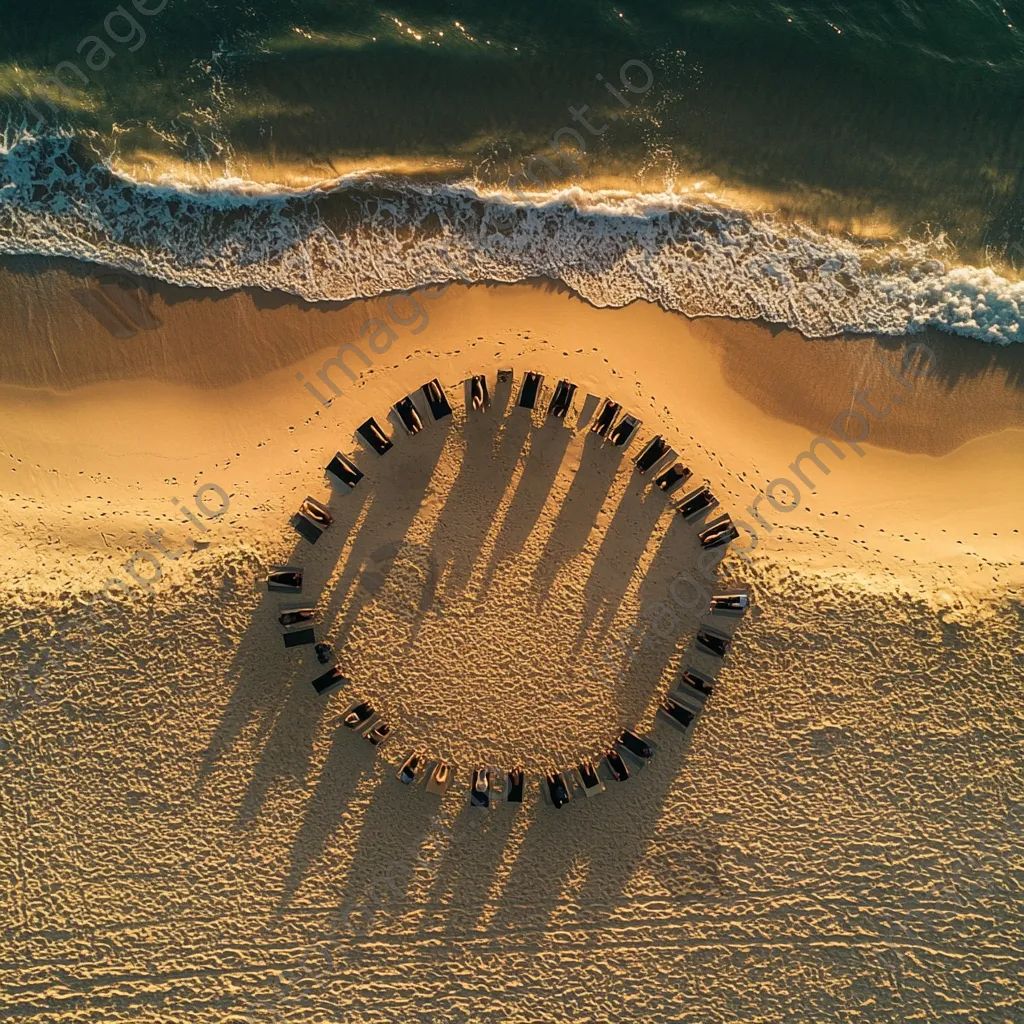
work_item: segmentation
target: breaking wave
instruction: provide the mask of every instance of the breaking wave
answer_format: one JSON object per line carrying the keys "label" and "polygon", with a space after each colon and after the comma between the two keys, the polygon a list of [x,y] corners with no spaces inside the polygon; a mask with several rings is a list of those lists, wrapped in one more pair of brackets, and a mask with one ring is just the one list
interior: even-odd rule
{"label": "breaking wave", "polygon": [[199,188],[167,179],[158,184],[135,181],[94,156],[79,138],[8,132],[0,148],[0,253],[72,257],[177,284],[225,290],[246,287],[287,291],[310,301],[343,300],[442,282],[516,282],[541,277],[560,281],[596,306],[622,306],[640,298],[691,316],[728,316],[788,325],[813,338],[849,332],[901,335],[931,327],[997,344],[1023,341],[1024,284],[1009,282],[989,269],[951,268],[935,257],[936,247],[914,242],[880,246],[829,236],[773,218],[668,194],[650,195],[570,189],[518,197],[487,191],[472,184],[424,186],[382,175],[346,177],[331,185],[301,191],[232,179]]}

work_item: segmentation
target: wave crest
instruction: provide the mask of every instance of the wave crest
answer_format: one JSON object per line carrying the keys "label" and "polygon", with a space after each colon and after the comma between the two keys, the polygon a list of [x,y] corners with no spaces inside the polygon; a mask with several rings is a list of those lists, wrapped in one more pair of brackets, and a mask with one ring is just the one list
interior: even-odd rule
{"label": "wave crest", "polygon": [[200,188],[168,179],[156,184],[137,182],[91,154],[82,141],[69,135],[39,136],[9,130],[0,148],[0,253],[73,257],[186,286],[282,290],[312,301],[345,300],[446,281],[511,283],[539,277],[560,281],[597,306],[621,306],[640,299],[692,316],[714,315],[758,319],[795,328],[811,338],[849,332],[900,335],[932,327],[998,344],[1023,341],[1024,284],[1010,283],[988,268],[949,268],[933,256],[933,248],[914,241],[880,247],[826,235],[773,218],[668,194],[647,195],[570,189],[515,198],[481,190],[471,184],[422,186],[380,175],[341,178],[333,187],[302,190],[262,186],[235,179]]}

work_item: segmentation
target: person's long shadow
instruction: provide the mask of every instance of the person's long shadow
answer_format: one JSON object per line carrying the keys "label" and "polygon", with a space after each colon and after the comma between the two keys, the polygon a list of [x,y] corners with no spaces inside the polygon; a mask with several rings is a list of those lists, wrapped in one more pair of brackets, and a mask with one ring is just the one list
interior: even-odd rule
{"label": "person's long shadow", "polygon": [[[373,793],[360,825],[354,855],[345,875],[344,890],[332,924],[337,935],[366,934],[370,929],[412,914],[415,929],[420,930],[430,911],[426,901],[407,902],[407,893],[412,883],[428,888],[430,883],[421,876],[443,857],[447,829],[441,824],[436,801],[422,792],[413,791],[394,779],[394,767],[378,758]],[[296,888],[301,880],[301,864],[295,862],[290,884]]]}
{"label": "person's long shadow", "polygon": [[651,486],[649,477],[631,474],[622,497],[605,534],[584,588],[585,611],[583,618],[583,630],[577,640],[577,647],[582,643],[584,634],[591,632],[595,623],[600,631],[606,631],[617,614],[632,579],[639,572],[638,561],[646,547],[660,517],[668,512],[669,505],[663,492]]}
{"label": "person's long shadow", "polygon": [[[435,524],[429,545],[433,552],[447,593],[458,593],[468,585],[499,506],[514,472],[530,428],[530,420],[526,414],[505,416],[509,387],[506,383],[503,391],[499,390],[491,407],[484,413],[468,413],[464,429],[465,449],[461,466],[444,506]],[[472,518],[466,516],[466,508],[474,509]]]}
{"label": "person's long shadow", "polygon": [[[394,768],[379,758],[374,762],[371,745],[341,726],[293,849],[293,855],[279,910],[283,911],[333,834],[346,808],[345,798],[372,779],[373,790],[367,811],[359,827],[359,836],[332,925],[337,936],[366,935],[372,928],[401,926],[403,933],[440,934],[452,929],[468,932],[493,880],[493,869],[503,854],[515,817],[481,812],[452,810],[468,793],[466,774],[454,781],[443,804],[422,791],[422,786],[406,787],[394,780]],[[342,771],[353,778],[341,788],[336,783]],[[420,891],[413,899],[407,894],[414,881]]]}
{"label": "person's long shadow", "polygon": [[[506,511],[485,572],[484,589],[488,586],[502,562],[521,553],[545,505],[569,444],[574,434],[561,420],[554,417],[546,417],[544,424],[529,431],[529,451],[513,497]],[[530,426],[528,410],[515,410],[511,419],[521,418]]]}
{"label": "person's long shadow", "polygon": [[[709,602],[714,592],[736,584],[722,569],[728,547],[705,551],[700,544],[699,535],[705,522],[688,523],[675,513],[638,589],[637,596],[645,629],[645,640],[621,677],[616,698],[619,706],[628,707],[638,680],[650,678],[655,662],[666,670],[661,685],[670,689],[678,681],[680,671],[689,664],[713,681],[723,661],[696,646],[696,632],[703,622],[732,636],[743,620],[710,615]],[[697,567],[698,561],[706,566],[702,573]]]}
{"label": "person's long shadow", "polygon": [[343,724],[338,724],[331,740],[331,746],[312,795],[305,806],[303,819],[292,845],[291,863],[279,905],[279,913],[286,909],[306,876],[323,852],[347,811],[354,794],[380,771],[380,766],[373,746]]}
{"label": "person's long shadow", "polygon": [[468,787],[460,778],[460,787],[452,799],[463,802],[463,809],[453,823],[450,845],[439,865],[430,890],[425,925],[448,936],[465,937],[471,933],[476,934],[496,908],[490,899],[502,862],[508,855],[508,844],[519,819],[516,812],[509,806],[498,806],[489,812],[466,807]]}
{"label": "person's long shadow", "polygon": [[[507,877],[494,898],[497,906],[491,910],[491,924],[496,931],[548,931],[553,928],[596,927],[630,917],[629,884],[648,851],[666,804],[681,785],[680,774],[690,740],[664,722],[657,722],[649,734],[657,746],[654,759],[643,769],[630,760],[631,777],[626,783],[606,782],[607,791],[589,800],[577,791],[570,803],[557,811],[539,799],[527,813],[532,815],[520,846],[505,859],[511,862]],[[702,836],[698,845],[705,848],[712,844],[711,836]]]}
{"label": "person's long shadow", "polygon": [[[685,775],[687,756],[695,737],[693,731],[685,734],[659,714],[647,734],[656,747],[655,758],[640,776],[619,785],[579,811],[585,823],[589,817],[595,822],[592,828],[582,826],[589,840],[587,875],[574,896],[581,913],[601,921],[617,920],[627,922],[644,912],[649,895],[639,904],[630,894],[640,866],[655,876],[665,900],[696,901],[717,898],[723,886],[718,848],[718,832],[713,824],[686,813],[668,815],[668,811],[700,796],[699,785]],[[674,826],[670,840],[659,833],[659,824],[668,816],[684,823]]]}
{"label": "person's long shadow", "polygon": [[[370,489],[357,487],[351,492],[329,502],[335,521],[315,546],[296,535],[295,544],[286,560],[287,564],[304,568],[303,593],[293,596],[267,592],[265,584],[260,584],[263,593],[253,612],[249,627],[236,650],[225,679],[234,686],[226,709],[207,746],[197,781],[198,788],[204,786],[220,760],[254,718],[262,718],[256,738],[262,744],[273,731],[275,712],[290,709],[299,713],[292,717],[304,735],[291,734],[287,747],[277,752],[283,755],[282,772],[304,777],[318,717],[305,705],[308,701],[304,688],[299,698],[294,682],[300,675],[311,673],[308,655],[295,656],[283,648],[277,614],[283,600],[316,605],[322,584],[348,533],[359,517]],[[255,812],[251,791],[244,800],[246,818]],[[277,672],[267,671],[267,666],[280,666]],[[264,788],[258,783],[255,792]],[[283,531],[291,528],[282,524]]]}
{"label": "person's long shadow", "polygon": [[[656,830],[668,803],[681,803],[694,784],[679,775],[699,721],[686,735],[653,707],[677,676],[685,659],[693,660],[693,636],[706,608],[701,602],[677,615],[651,614],[663,604],[673,605],[672,584],[684,569],[692,569],[700,547],[695,530],[674,516],[638,589],[639,621],[646,637],[613,683],[616,706],[622,708],[622,726],[641,732],[640,725],[654,720],[649,732],[657,753],[643,769],[626,757],[632,775],[626,783],[608,781],[606,792],[589,801],[578,793],[568,806],[557,812],[542,802],[536,803],[524,842],[512,858],[512,868],[502,890],[500,912],[493,917],[497,927],[508,929],[566,927],[597,927],[644,912],[629,898],[630,881],[660,843]],[[717,835],[712,825],[695,823],[673,834],[674,855],[659,854],[655,870],[667,901],[714,899],[721,890]],[[659,491],[650,496],[668,505]],[[714,674],[706,665],[698,665],[705,674]]]}
{"label": "person's long shadow", "polygon": [[622,464],[599,435],[588,431],[573,479],[558,514],[534,577],[534,585],[542,596],[549,593],[560,568],[582,552],[596,522],[598,513],[608,498],[609,488]]}
{"label": "person's long shadow", "polygon": [[[338,646],[342,645],[367,604],[378,590],[392,563],[396,552],[421,508],[434,474],[441,451],[449,440],[451,418],[430,425],[414,437],[395,437],[395,447],[379,459],[390,462],[375,479],[366,514],[348,552],[341,570],[332,584],[324,621],[331,624],[329,635]],[[428,591],[421,600],[428,603],[432,597]],[[343,615],[339,619],[339,612],[348,602]]]}

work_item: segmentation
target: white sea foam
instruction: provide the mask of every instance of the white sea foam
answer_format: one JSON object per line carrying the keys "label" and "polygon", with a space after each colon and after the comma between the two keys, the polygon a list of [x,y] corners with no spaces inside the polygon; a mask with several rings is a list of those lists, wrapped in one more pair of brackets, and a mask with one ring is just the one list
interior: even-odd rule
{"label": "white sea foam", "polygon": [[423,186],[380,175],[343,178],[331,189],[295,190],[233,180],[202,188],[168,180],[156,184],[137,182],[95,160],[71,137],[43,137],[9,131],[0,149],[0,252],[73,257],[183,285],[230,289],[242,287],[283,290],[313,301],[351,299],[448,280],[516,282],[541,277],[561,281],[597,306],[621,306],[640,298],[686,314],[758,318],[796,328],[814,338],[844,332],[903,334],[931,326],[999,345],[1023,340],[1024,284],[1009,282],[989,269],[945,266],[925,245],[907,242],[882,248],[826,235],[773,218],[677,196],[567,190],[520,197],[484,192],[470,184]]}

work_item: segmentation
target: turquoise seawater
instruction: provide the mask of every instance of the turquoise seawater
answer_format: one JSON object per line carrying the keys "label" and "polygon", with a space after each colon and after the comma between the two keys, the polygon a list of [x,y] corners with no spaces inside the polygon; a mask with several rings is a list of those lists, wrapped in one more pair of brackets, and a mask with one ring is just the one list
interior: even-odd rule
{"label": "turquoise seawater", "polygon": [[[1024,267],[1024,4],[1017,0],[682,2],[371,3],[249,0],[11,1],[0,14],[0,100],[8,125],[0,160],[0,252],[58,252],[193,283],[282,287],[313,297],[338,297],[417,281],[426,274],[504,280],[539,272],[568,282],[595,301],[614,303],[642,296],[688,312],[767,316],[819,335],[842,329],[903,331],[925,323],[1003,343],[1021,338],[1014,268]],[[344,181],[334,193],[295,197],[285,189],[246,187],[247,170],[309,167],[320,176],[400,161],[408,175]],[[120,174],[145,157],[190,166],[219,182],[211,195],[171,180],[155,191]],[[493,212],[490,190],[506,186],[528,164],[536,174],[525,190],[552,194]],[[703,178],[724,196],[756,196],[759,212],[720,209],[692,189]],[[344,261],[383,244],[387,271],[379,282]],[[601,196],[593,182],[612,182],[648,199]],[[656,283],[637,273],[636,256],[646,245]]]}

